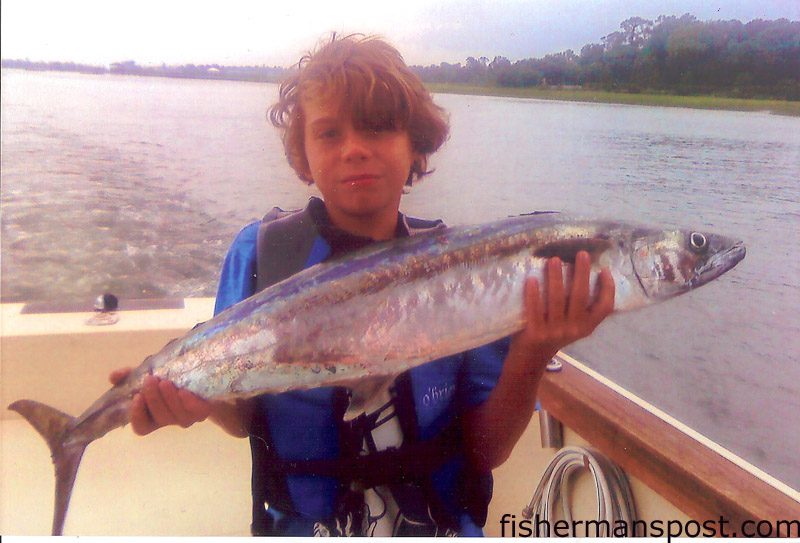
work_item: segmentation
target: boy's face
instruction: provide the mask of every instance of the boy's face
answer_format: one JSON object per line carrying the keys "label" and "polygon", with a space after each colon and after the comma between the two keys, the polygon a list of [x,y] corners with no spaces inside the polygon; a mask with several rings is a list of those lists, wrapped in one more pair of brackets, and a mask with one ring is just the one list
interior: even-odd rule
{"label": "boy's face", "polygon": [[338,100],[326,99],[303,99],[302,104],[304,116],[304,145],[309,167],[307,174],[314,182],[322,194],[334,223],[342,216],[363,221],[380,217],[396,216],[403,189],[416,156],[413,150],[407,130],[380,130],[356,129],[351,119],[343,113]]}

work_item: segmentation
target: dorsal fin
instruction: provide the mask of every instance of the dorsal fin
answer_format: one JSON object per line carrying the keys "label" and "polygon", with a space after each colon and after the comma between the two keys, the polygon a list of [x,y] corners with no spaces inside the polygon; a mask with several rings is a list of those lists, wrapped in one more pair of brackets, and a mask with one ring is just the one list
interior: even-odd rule
{"label": "dorsal fin", "polygon": [[595,237],[597,238],[576,238],[560,240],[545,244],[534,252],[534,256],[544,258],[559,257],[564,263],[574,264],[577,253],[582,250],[588,252],[592,262],[596,262],[600,255],[607,250],[611,246],[611,242],[607,239]]}

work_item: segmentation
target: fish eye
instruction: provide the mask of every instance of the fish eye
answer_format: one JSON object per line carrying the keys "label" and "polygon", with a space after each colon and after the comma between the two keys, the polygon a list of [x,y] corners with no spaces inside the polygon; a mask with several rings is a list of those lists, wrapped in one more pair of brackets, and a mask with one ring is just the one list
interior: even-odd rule
{"label": "fish eye", "polygon": [[693,232],[690,236],[690,245],[692,250],[697,252],[705,250],[707,248],[708,242],[706,236],[701,233],[697,232]]}

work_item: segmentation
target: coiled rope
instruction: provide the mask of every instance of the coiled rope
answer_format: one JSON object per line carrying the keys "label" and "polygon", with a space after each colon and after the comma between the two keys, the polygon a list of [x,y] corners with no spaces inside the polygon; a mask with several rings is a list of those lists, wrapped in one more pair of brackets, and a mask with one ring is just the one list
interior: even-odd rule
{"label": "coiled rope", "polygon": [[[570,527],[574,528],[567,489],[569,481],[573,474],[587,469],[593,477],[596,491],[598,531],[606,532],[610,529],[612,533],[603,533],[591,534],[598,536],[611,536],[620,520],[626,524],[627,533],[633,536],[636,517],[635,505],[628,480],[624,472],[609,459],[597,451],[581,447],[572,446],[563,448],[557,452],[545,471],[528,506],[523,510],[522,515],[529,520],[536,515],[534,536],[554,537],[552,533],[541,533],[544,526],[551,527],[558,517],[565,520]],[[561,517],[556,516],[556,501],[561,498]]]}

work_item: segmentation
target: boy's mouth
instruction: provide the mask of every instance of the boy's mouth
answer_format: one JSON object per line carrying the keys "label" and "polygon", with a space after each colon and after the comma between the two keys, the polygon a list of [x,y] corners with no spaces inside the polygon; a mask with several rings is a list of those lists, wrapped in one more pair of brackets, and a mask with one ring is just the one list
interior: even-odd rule
{"label": "boy's mouth", "polygon": [[356,175],[349,176],[341,180],[343,184],[353,187],[359,187],[366,186],[374,184],[378,180],[378,176],[374,174],[358,174]]}

